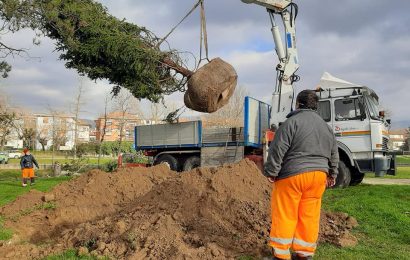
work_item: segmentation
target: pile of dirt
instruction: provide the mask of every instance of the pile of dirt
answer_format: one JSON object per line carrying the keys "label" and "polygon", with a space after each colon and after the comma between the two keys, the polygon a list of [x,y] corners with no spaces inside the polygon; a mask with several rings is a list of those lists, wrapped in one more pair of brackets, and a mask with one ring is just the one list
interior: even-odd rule
{"label": "pile of dirt", "polygon": [[[248,160],[244,160],[239,163],[216,168],[201,168],[179,174],[171,171],[164,165],[147,168],[124,169],[112,174],[96,171],[92,171],[69,182],[60,184],[47,194],[34,191],[20,197],[14,202],[2,208],[0,212],[6,219],[6,226],[13,229],[16,234],[12,240],[0,247],[0,254],[12,259],[39,258],[71,248],[77,248],[81,254],[105,255],[118,259],[229,259],[242,255],[265,256],[270,254],[266,242],[269,235],[270,219],[270,193],[271,187],[254,163]],[[342,244],[337,242],[337,234],[349,234],[349,229],[355,225],[343,215],[325,213],[322,217],[322,230],[321,241]]]}

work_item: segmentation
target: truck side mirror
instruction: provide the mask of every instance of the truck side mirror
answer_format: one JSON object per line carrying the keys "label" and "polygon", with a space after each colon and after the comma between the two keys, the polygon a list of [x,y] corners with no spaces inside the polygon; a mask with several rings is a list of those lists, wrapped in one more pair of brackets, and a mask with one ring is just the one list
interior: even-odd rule
{"label": "truck side mirror", "polygon": [[386,121],[390,126],[391,122],[391,119],[387,119]]}

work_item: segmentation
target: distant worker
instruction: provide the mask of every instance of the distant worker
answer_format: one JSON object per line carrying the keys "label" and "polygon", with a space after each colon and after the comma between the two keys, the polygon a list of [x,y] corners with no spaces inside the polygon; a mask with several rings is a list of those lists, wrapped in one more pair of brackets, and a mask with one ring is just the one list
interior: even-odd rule
{"label": "distant worker", "polygon": [[39,165],[34,157],[30,152],[28,148],[24,148],[23,153],[24,151],[24,154],[21,158],[20,163],[22,171],[22,186],[25,187],[27,186],[27,179],[30,179],[30,185],[34,185],[35,183],[34,164],[39,170]]}
{"label": "distant worker", "polygon": [[316,111],[318,106],[318,98],[315,92],[311,90],[304,90],[297,96],[296,105],[296,110],[287,115],[287,119],[278,129],[269,150],[267,161],[264,166],[264,173],[273,184],[271,203],[272,221],[269,244],[273,249],[273,259],[291,259],[290,248],[294,250],[293,259],[312,259],[317,243],[319,228],[321,205],[321,199],[326,187],[334,186],[338,170],[339,157],[337,144],[332,130]]}

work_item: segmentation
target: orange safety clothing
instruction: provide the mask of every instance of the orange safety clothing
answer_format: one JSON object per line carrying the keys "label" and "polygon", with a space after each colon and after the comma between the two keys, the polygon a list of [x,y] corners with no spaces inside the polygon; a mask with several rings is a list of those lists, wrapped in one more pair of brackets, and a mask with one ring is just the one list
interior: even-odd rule
{"label": "orange safety clothing", "polygon": [[326,187],[327,173],[320,171],[310,171],[273,182],[273,188],[271,196],[271,205],[272,221],[269,245],[273,248],[275,257],[282,259],[290,259],[291,255],[289,249],[291,248],[299,255],[304,257],[313,256],[316,248],[316,244],[318,237],[320,217],[321,199]]}
{"label": "orange safety clothing", "polygon": [[33,178],[35,177],[34,170],[33,168],[23,168],[22,171],[22,177],[23,179],[28,178]]}

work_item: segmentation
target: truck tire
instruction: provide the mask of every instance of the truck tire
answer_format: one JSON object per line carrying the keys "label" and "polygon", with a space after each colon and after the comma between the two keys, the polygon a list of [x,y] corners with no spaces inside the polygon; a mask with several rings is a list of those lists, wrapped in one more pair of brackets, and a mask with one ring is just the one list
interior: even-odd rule
{"label": "truck tire", "polygon": [[171,170],[176,171],[178,171],[178,163],[177,159],[173,156],[169,154],[162,154],[155,160],[154,165],[157,165],[163,163],[167,164]]}
{"label": "truck tire", "polygon": [[200,158],[197,156],[190,156],[185,162],[183,166],[183,171],[188,171],[193,169],[196,168],[200,167]]}
{"label": "truck tire", "polygon": [[352,175],[351,177],[350,186],[355,186],[361,183],[362,182],[365,175],[365,174],[360,172],[359,170],[355,169],[353,170],[352,171]]}
{"label": "truck tire", "polygon": [[334,188],[345,188],[349,186],[351,179],[351,172],[349,168],[345,163],[344,161],[340,161],[338,171],[339,169],[339,174],[338,174]]}

